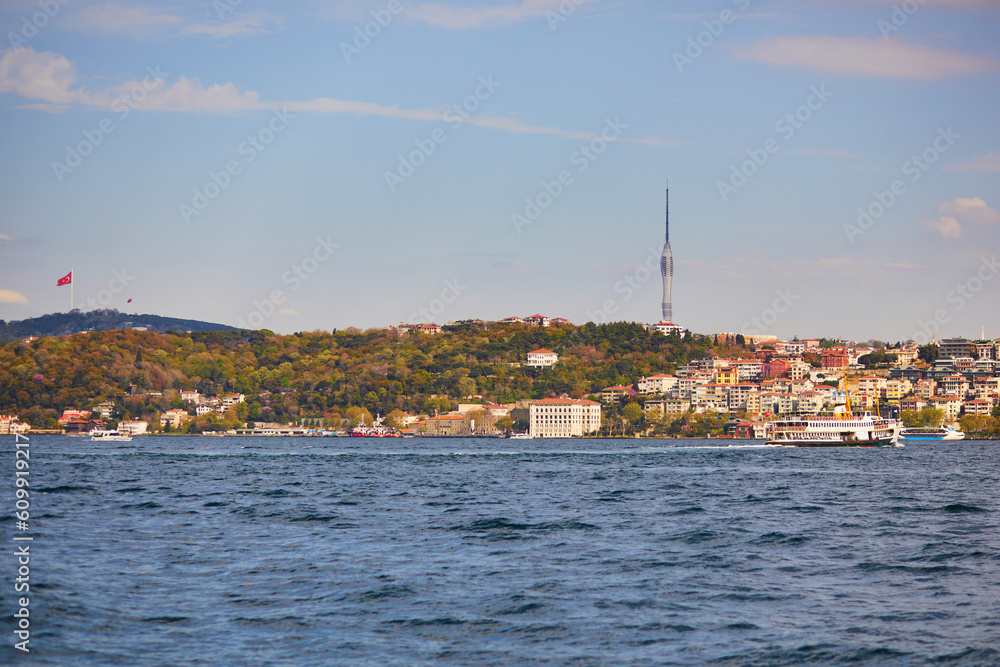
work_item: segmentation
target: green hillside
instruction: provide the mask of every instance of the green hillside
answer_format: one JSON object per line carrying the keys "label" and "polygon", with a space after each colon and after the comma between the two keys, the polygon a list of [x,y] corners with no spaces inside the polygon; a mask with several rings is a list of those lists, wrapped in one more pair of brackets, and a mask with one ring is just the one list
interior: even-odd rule
{"label": "green hillside", "polygon": [[[702,336],[668,337],[628,322],[602,325],[535,327],[526,325],[446,327],[442,335],[399,334],[392,330],[316,332],[279,335],[264,331],[209,331],[180,334],[127,330],[103,331],[0,345],[0,412],[15,412],[34,426],[50,426],[66,407],[84,408],[112,399],[123,417],[147,419],[172,407],[180,407],[179,389],[197,390],[208,396],[236,392],[247,395],[242,420],[287,421],[304,417],[338,417],[353,407],[384,415],[395,409],[417,414],[451,410],[458,401],[479,393],[485,402],[509,403],[518,399],[568,395],[579,399],[614,384],[631,384],[642,376],[668,372],[713,348],[710,339]],[[549,370],[523,367],[528,352],[542,346],[560,354],[559,364]],[[137,397],[125,396],[131,384],[148,394]]]}

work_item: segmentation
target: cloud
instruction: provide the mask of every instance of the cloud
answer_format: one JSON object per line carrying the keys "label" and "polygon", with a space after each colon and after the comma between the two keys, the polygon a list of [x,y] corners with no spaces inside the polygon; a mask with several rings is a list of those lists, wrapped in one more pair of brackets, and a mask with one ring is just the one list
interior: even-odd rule
{"label": "cloud", "polygon": [[9,235],[5,234],[0,234],[0,244],[9,243],[13,242],[13,238]]}
{"label": "cloud", "polygon": [[982,226],[1000,224],[1000,213],[988,206],[984,200],[978,197],[968,198],[959,197],[952,202],[947,202],[940,204],[937,210],[939,214],[953,217],[963,222],[967,222]]}
{"label": "cloud", "polygon": [[0,303],[11,304],[28,304],[28,300],[22,295],[14,291],[4,289],[0,289]]}
{"label": "cloud", "polygon": [[148,35],[163,28],[180,25],[182,21],[181,17],[171,14],[161,13],[150,7],[142,5],[136,5],[130,6],[110,3],[101,5],[93,5],[84,8],[78,13],[85,27],[107,33],[124,33],[138,38]]}
{"label": "cloud", "polygon": [[951,167],[950,170],[955,171],[977,173],[1000,173],[1000,152],[985,154],[976,156],[966,163]]}
{"label": "cloud", "polygon": [[[234,83],[203,85],[198,79],[181,76],[172,84],[165,84],[165,77],[153,79],[144,86],[148,92],[138,108],[144,111],[197,112],[227,114],[264,110],[286,110],[291,112],[344,113],[381,116],[394,119],[443,122],[447,107],[412,109],[324,97],[305,101],[263,102],[256,91],[240,91]],[[143,83],[139,81],[130,81],[104,91],[88,92],[79,88],[75,66],[66,58],[50,52],[36,52],[28,46],[17,50],[6,50],[0,58],[0,93],[9,92],[37,102],[22,107],[61,112],[74,107],[110,109],[113,102]],[[508,116],[473,116],[463,120],[468,124],[515,134],[541,134],[588,140],[599,138],[600,133],[570,130],[556,127],[530,125]],[[676,146],[676,142],[658,137],[646,137],[639,139],[611,139],[632,143],[657,146]]]}
{"label": "cloud", "polygon": [[188,25],[182,30],[182,34],[197,35],[203,35],[215,38],[249,37],[273,32],[283,24],[283,20],[265,12],[257,12],[250,14],[235,14],[218,23]]}
{"label": "cloud", "polygon": [[951,50],[907,43],[899,39],[865,38],[849,38],[820,35],[789,35],[762,40],[750,46],[735,47],[735,53],[742,58],[787,67],[798,67],[832,74],[922,80],[938,80],[960,75],[994,71],[1000,69],[1000,61]]}
{"label": "cloud", "polygon": [[942,217],[937,220],[921,219],[920,224],[929,229],[940,234],[941,238],[946,240],[949,239],[958,240],[962,239],[962,229],[955,217]]}
{"label": "cloud", "polygon": [[577,9],[585,4],[591,4],[597,0],[521,0],[521,3],[496,5],[485,7],[460,7],[444,3],[410,5],[405,12],[408,16],[448,30],[459,30],[502,27],[519,23],[529,19],[541,17],[551,12],[558,12],[560,7],[568,2]]}
{"label": "cloud", "polygon": [[871,278],[875,276],[886,276],[901,270],[911,270],[913,265],[845,257],[831,257],[778,259],[756,252],[748,256],[716,259],[712,260],[680,260],[679,264],[696,274],[738,280],[752,281],[764,277],[771,279],[794,280],[856,278]]}
{"label": "cloud", "polygon": [[[954,10],[995,10],[1000,9],[1000,5],[994,0],[933,0],[932,8],[943,10],[953,9]],[[877,5],[884,8],[886,4],[884,0],[826,0],[826,4],[837,4],[858,5],[862,4]],[[926,0],[920,0],[921,5],[928,1]]]}
{"label": "cloud", "polygon": [[850,151],[844,150],[826,149],[828,150],[808,149],[804,149],[796,152],[796,154],[843,159],[852,159],[860,157],[855,153]]}
{"label": "cloud", "polygon": [[290,308],[281,308],[278,312],[283,315],[297,315],[300,313],[296,309]]}
{"label": "cloud", "polygon": [[977,226],[986,226],[1000,224],[1000,213],[988,206],[984,200],[978,197],[968,198],[958,197],[954,201],[941,203],[937,209],[939,216],[938,220],[920,219],[920,224],[934,232],[938,233],[942,239],[961,240],[963,236],[962,223],[970,223]]}

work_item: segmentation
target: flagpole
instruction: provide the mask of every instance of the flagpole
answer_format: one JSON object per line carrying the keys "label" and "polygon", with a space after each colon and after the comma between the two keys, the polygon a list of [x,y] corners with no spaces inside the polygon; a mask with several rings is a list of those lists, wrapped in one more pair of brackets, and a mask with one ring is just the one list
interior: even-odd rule
{"label": "flagpole", "polygon": [[70,276],[71,296],[71,302],[70,313],[73,309],[73,302],[74,304],[73,293],[74,286],[73,277],[73,269],[71,268]]}

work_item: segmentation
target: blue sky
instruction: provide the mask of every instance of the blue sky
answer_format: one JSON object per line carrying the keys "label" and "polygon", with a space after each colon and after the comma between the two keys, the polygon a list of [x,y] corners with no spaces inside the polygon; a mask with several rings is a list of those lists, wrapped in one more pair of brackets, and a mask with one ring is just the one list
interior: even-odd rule
{"label": "blue sky", "polygon": [[73,268],[75,304],[268,328],[280,332],[544,314],[574,321],[658,321],[661,290],[655,266],[663,241],[663,184],[670,179],[675,321],[692,330],[896,340],[1000,334],[1000,124],[1000,3],[995,0],[912,0],[895,4],[865,0],[658,2],[637,0],[349,1],[111,3],[76,0],[13,0],[0,8],[0,155],[0,319],[15,320],[68,309],[70,293],[55,282]]}

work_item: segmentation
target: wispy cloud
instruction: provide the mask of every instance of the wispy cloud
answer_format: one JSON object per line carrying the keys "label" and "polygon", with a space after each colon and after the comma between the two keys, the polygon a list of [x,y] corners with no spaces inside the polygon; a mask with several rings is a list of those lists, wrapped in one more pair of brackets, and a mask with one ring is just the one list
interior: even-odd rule
{"label": "wispy cloud", "polygon": [[182,32],[189,35],[202,35],[214,38],[249,37],[273,32],[285,24],[282,19],[274,15],[264,12],[256,12],[249,14],[236,14],[226,17],[224,21],[213,23],[193,24],[185,27]]}
{"label": "wispy cloud", "polygon": [[[346,113],[409,120],[442,122],[447,106],[413,109],[325,97],[308,100],[263,101],[256,91],[242,91],[233,83],[204,85],[198,79],[180,76],[170,85],[163,80],[148,93],[142,104],[143,111],[199,112],[225,114],[276,109],[320,113]],[[108,90],[88,91],[79,87],[75,65],[66,58],[50,52],[37,52],[28,47],[5,51],[0,58],[0,93],[11,93],[33,101],[21,107],[57,111],[74,108],[110,108],[114,100],[134,88],[140,82],[130,81]],[[564,129],[559,127],[531,125],[509,116],[473,116],[464,120],[468,124],[515,134],[541,134],[588,140],[599,138],[599,133]],[[646,137],[637,139],[619,139],[624,142],[655,146],[676,146],[677,142],[658,137]]]}
{"label": "wispy cloud", "polygon": [[790,35],[765,39],[748,46],[738,46],[733,49],[738,57],[785,67],[797,67],[839,75],[924,80],[944,79],[955,76],[988,72],[1000,70],[1000,61],[942,48],[908,43],[900,39],[864,38],[850,38],[821,35]]}
{"label": "wispy cloud", "polygon": [[135,37],[143,37],[167,27],[182,25],[182,20],[179,16],[161,11],[145,5],[125,5],[109,3],[84,7],[78,14],[83,27],[107,33],[126,34]]}
{"label": "wispy cloud", "polygon": [[405,12],[408,16],[445,29],[460,30],[504,27],[535,18],[543,17],[550,12],[559,12],[560,5],[569,4],[577,8],[587,4],[593,4],[598,0],[522,0],[518,3],[509,3],[480,7],[463,7],[445,3],[417,4],[408,6]]}
{"label": "wispy cloud", "polygon": [[11,304],[19,304],[21,305],[28,304],[28,300],[21,294],[12,290],[0,289],[0,303]]}
{"label": "wispy cloud", "polygon": [[[972,10],[976,11],[991,10],[1000,10],[1000,4],[995,0],[934,0],[924,6],[941,10]],[[820,4],[833,5],[877,5],[881,7],[885,7],[887,3],[883,0],[819,0]],[[920,4],[924,4],[927,0],[922,0]]]}
{"label": "wispy cloud", "polygon": [[125,35],[139,39],[163,32],[219,38],[248,37],[273,32],[283,26],[283,19],[264,11],[245,13],[235,12],[228,3],[223,3],[226,11],[218,12],[220,20],[211,22],[199,22],[173,11],[140,4],[127,5],[111,3],[86,6],[78,12],[78,27],[103,33]]}
{"label": "wispy cloud", "polygon": [[808,155],[818,157],[822,157],[842,159],[853,159],[859,157],[856,153],[850,151],[844,150],[828,149],[824,150],[820,149],[804,149],[795,152],[795,154],[804,155]]}
{"label": "wispy cloud", "polygon": [[950,170],[962,172],[981,173],[1000,173],[1000,152],[985,154],[976,156],[967,162],[951,167]]}
{"label": "wispy cloud", "polygon": [[864,258],[832,257],[781,259],[769,257],[761,253],[753,253],[748,256],[725,258],[714,260],[680,260],[681,265],[697,273],[738,280],[756,280],[763,277],[771,279],[796,280],[884,276],[903,270],[910,270],[916,267],[908,264],[884,262]]}

